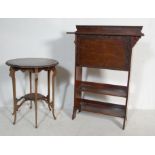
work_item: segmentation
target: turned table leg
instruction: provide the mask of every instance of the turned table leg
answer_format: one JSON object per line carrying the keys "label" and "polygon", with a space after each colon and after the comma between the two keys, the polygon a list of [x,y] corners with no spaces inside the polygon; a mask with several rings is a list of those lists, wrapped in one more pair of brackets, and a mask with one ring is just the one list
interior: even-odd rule
{"label": "turned table leg", "polygon": [[48,70],[48,96],[47,97],[49,110],[51,111],[51,106],[50,103],[51,105],[50,100],[50,79],[51,77],[50,76],[51,70]]}
{"label": "turned table leg", "polygon": [[54,81],[55,69],[53,69],[52,80],[52,103],[50,97],[51,91],[50,93],[50,88],[51,80],[50,82],[51,76],[51,70],[48,70],[48,105],[50,112],[52,109],[52,113],[55,120],[56,118],[54,112]]}
{"label": "turned table leg", "polygon": [[54,83],[55,79],[55,76],[56,72],[55,68],[54,68],[52,76],[52,113],[55,120],[56,120],[55,114],[54,111],[54,107],[55,109],[54,105],[55,103],[54,104],[55,98],[55,91],[54,87],[55,89],[54,85],[55,81]]}
{"label": "turned table leg", "polygon": [[[30,84],[30,94],[32,94],[32,74],[33,73],[29,72],[29,76]],[[30,109],[32,109],[32,101],[30,101]]]}
{"label": "turned table leg", "polygon": [[37,98],[38,90],[38,69],[35,69],[35,128],[37,128],[37,100],[38,96]]}
{"label": "turned table leg", "polygon": [[13,93],[13,97],[14,105],[13,110],[14,120],[13,124],[17,123],[16,122],[16,118],[17,106],[16,93],[16,81],[15,74],[16,70],[14,70],[11,66],[10,68],[10,75],[12,79],[12,83]]}

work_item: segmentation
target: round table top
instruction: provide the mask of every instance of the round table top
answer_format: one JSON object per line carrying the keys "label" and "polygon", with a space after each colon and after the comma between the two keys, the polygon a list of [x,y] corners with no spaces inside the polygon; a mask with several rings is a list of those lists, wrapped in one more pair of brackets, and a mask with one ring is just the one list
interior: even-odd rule
{"label": "round table top", "polygon": [[46,58],[18,58],[16,59],[8,60],[6,63],[8,66],[20,68],[42,68],[55,67],[58,63],[58,61],[52,59]]}

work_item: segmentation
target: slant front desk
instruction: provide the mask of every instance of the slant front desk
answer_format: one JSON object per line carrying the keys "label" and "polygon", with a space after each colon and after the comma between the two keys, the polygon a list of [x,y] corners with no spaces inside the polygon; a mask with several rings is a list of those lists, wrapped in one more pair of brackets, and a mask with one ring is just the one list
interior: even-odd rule
{"label": "slant front desk", "polygon": [[[143,26],[76,26],[77,30],[76,32],[68,32],[68,34],[75,34],[75,53],[76,51],[75,58],[75,76],[74,99],[74,106],[72,118],[73,120],[76,116],[76,111],[78,110],[94,112],[123,118],[123,130],[125,127],[125,122],[127,118],[127,106],[129,90],[129,85],[131,64],[131,60],[132,48],[143,34],[141,31]],[[106,69],[122,71],[127,71],[128,73],[127,85],[125,86],[107,84],[101,83],[97,83],[85,81],[82,80],[82,68],[84,67],[100,69]],[[83,92],[99,93],[100,94],[114,96],[123,97],[127,99],[124,105],[120,105],[118,104],[101,102],[93,100],[89,100],[81,97]]]}

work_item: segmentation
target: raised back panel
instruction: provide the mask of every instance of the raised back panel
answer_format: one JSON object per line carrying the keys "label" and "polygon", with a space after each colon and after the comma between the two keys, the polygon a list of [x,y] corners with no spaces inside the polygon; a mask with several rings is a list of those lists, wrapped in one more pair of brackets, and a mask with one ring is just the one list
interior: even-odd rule
{"label": "raised back panel", "polygon": [[131,48],[128,48],[129,44],[130,44],[128,36],[109,36],[89,35],[77,35],[77,40],[76,44],[77,50],[77,65],[80,66],[96,68],[103,68],[117,70],[121,70],[128,71],[129,69],[130,64]]}

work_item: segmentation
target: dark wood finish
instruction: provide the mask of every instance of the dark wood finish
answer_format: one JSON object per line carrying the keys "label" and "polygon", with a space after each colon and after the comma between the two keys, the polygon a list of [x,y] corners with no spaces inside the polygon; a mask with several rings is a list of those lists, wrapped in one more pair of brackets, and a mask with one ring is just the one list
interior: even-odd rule
{"label": "dark wood finish", "polygon": [[101,83],[103,84],[98,83],[83,81],[78,81],[77,84],[78,82],[76,89],[77,87],[77,91],[88,92],[100,94],[115,96],[122,97],[127,97],[127,87],[125,86],[113,85],[109,84],[105,84]]}
{"label": "dark wood finish", "polygon": [[77,64],[78,66],[94,68],[117,69],[115,70],[125,70],[123,71],[129,70],[130,61],[129,60],[131,56],[127,49],[128,48],[126,42],[127,42],[129,38],[127,37],[124,38],[123,36],[117,36],[113,37],[105,36],[85,35],[79,35],[77,38],[77,48],[78,52],[77,57]]}
{"label": "dark wood finish", "polygon": [[[124,119],[123,124],[123,130],[125,127],[125,122],[127,118],[127,107],[129,90],[130,70],[131,66],[131,62],[132,48],[143,34],[141,31],[143,26],[98,26],[94,25],[90,26],[86,25],[76,25],[77,31],[75,32],[66,32],[69,34],[75,34],[75,77],[74,100],[74,105],[72,119],[76,118],[76,110],[82,111],[80,110],[91,111],[101,113],[118,117],[122,117]],[[90,82],[82,80],[82,67],[94,68],[101,69],[108,69],[122,71],[127,71],[128,73],[127,86],[123,86],[107,84]],[[127,99],[125,105],[120,105],[95,101],[88,100],[86,99],[82,99],[81,92],[86,92],[97,93],[105,95],[110,95],[114,96],[123,97]]]}
{"label": "dark wood finish", "polygon": [[84,110],[85,111],[98,113],[99,112],[103,114],[108,115],[119,117],[124,118],[125,114],[125,106],[123,105],[114,104],[110,103],[106,103],[102,102],[89,100],[85,99],[80,99],[81,105],[81,110]]}
{"label": "dark wood finish", "polygon": [[[12,79],[13,90],[14,108],[13,113],[14,117],[14,121],[13,124],[17,123],[16,122],[16,114],[18,110],[26,101],[30,101],[30,108],[32,108],[32,101],[34,102],[35,106],[35,126],[37,129],[37,108],[38,104],[37,102],[38,100],[42,100],[46,102],[44,103],[47,103],[50,110],[52,109],[52,113],[55,120],[56,118],[54,112],[54,78],[56,74],[56,65],[59,63],[55,60],[49,59],[42,58],[44,59],[38,58],[23,58],[21,59],[15,59],[7,61],[6,64],[10,66],[10,75]],[[16,79],[15,75],[16,71],[29,72],[30,88],[30,93],[28,94],[26,94],[18,99],[16,97]],[[48,89],[47,96],[45,96],[41,94],[38,93],[38,76],[39,72],[44,71],[42,70],[47,71],[48,75]],[[35,91],[36,92],[32,93],[32,74],[36,75],[35,76]],[[52,101],[51,103],[50,94],[50,80],[52,77]],[[53,72],[52,76],[50,76],[51,71]],[[22,62],[23,60],[23,64]]]}
{"label": "dark wood finish", "polygon": [[77,30],[76,32],[67,32],[67,34],[78,34],[76,35],[80,34],[93,35],[102,35],[106,36],[104,35],[111,36],[129,36],[133,37],[137,36],[139,39],[139,37],[145,35],[140,31],[142,30],[142,26],[116,26],[106,25],[108,26],[102,25],[78,25],[76,26]]}

